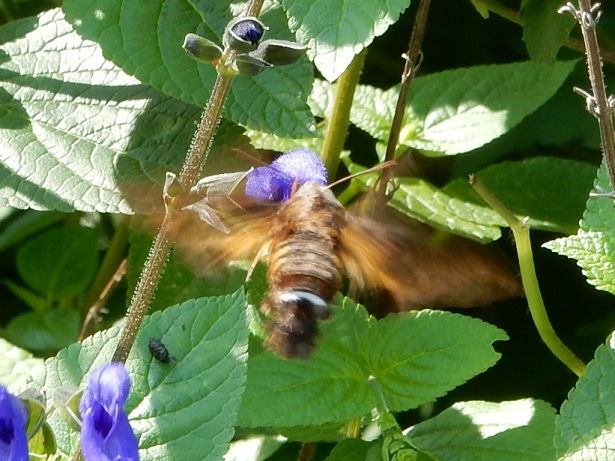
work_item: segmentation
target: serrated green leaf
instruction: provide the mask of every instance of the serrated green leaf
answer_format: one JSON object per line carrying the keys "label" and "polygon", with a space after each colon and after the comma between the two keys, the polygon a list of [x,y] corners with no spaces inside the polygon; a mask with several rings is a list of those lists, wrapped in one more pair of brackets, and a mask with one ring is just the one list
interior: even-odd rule
{"label": "serrated green leaf", "polygon": [[98,234],[95,229],[82,227],[63,227],[52,229],[40,234],[21,246],[17,254],[16,263],[20,275],[26,283],[40,294],[52,300],[69,299],[78,295],[86,289],[94,277],[98,263]]}
{"label": "serrated green leaf", "polygon": [[[598,289],[615,294],[615,279],[613,275],[615,271],[615,214],[612,199],[607,197],[590,197],[587,201],[586,209],[577,234],[547,242],[543,246],[557,253],[576,260],[590,284],[594,285]],[[612,189],[604,163],[598,171],[597,178],[595,182],[595,191],[608,191]]]}
{"label": "serrated green leaf", "polygon": [[500,356],[492,347],[493,342],[508,339],[507,335],[501,330],[474,318],[442,311],[423,310],[399,316],[389,316],[379,322],[373,322],[365,340],[360,342],[361,351],[366,361],[365,365],[382,390],[388,409],[395,412],[417,407],[423,403],[433,401],[458,385],[479,374],[496,363]]}
{"label": "serrated green leaf", "polygon": [[[126,363],[132,382],[132,386],[126,407],[131,425],[139,440],[141,461],[204,460],[220,460],[227,450],[234,431],[236,412],[243,390],[247,357],[247,342],[248,332],[245,320],[245,297],[239,292],[231,296],[193,300],[147,317]],[[56,358],[46,362],[46,372],[34,375],[35,382],[51,391],[66,385],[82,385],[92,369],[105,363],[111,359],[119,334],[119,328],[115,327],[91,337],[60,352]],[[49,419],[56,435],[60,452],[66,455],[76,448],[79,435],[56,413],[52,413]],[[150,337],[158,338],[166,345],[172,357],[171,364],[163,364],[152,357],[147,346]]]}
{"label": "serrated green leaf", "polygon": [[496,240],[501,236],[500,228],[506,226],[505,221],[494,211],[483,204],[476,204],[461,200],[442,191],[426,181],[418,178],[404,178],[399,181],[398,187],[388,204],[404,214],[435,227],[451,231],[475,240],[486,242]]}
{"label": "serrated green leaf", "polygon": [[[528,224],[532,228],[571,234],[577,230],[595,174],[595,167],[588,163],[553,157],[532,157],[519,162],[502,162],[488,167],[475,174],[495,196],[511,211],[519,216],[529,218]],[[445,186],[441,191],[457,199],[481,206],[485,206],[484,202],[473,190],[466,179],[458,179]]]}
{"label": "serrated green leaf", "polygon": [[[435,155],[452,155],[467,152],[482,146],[504,134],[548,100],[562,84],[573,68],[577,61],[555,62],[551,65],[529,62],[482,66],[452,70],[417,78],[413,83],[400,136],[400,144],[429,152]],[[397,86],[385,92],[368,86],[359,86],[356,91],[351,119],[353,123],[380,141],[387,141],[398,93]]]}
{"label": "serrated green leaf", "polygon": [[[2,115],[0,161],[0,203],[15,207],[68,212],[76,210],[131,214],[135,211],[147,213],[162,206],[162,187],[166,171],[178,171],[187,150],[200,111],[197,107],[167,97],[155,90],[141,84],[104,58],[97,44],[81,39],[64,20],[58,9],[43,13],[38,19],[27,19],[11,22],[0,29],[0,50],[6,58],[0,64],[0,111]],[[236,157],[231,148],[247,145],[247,140],[236,127],[223,123],[218,129],[210,157],[214,164],[217,156]]]}
{"label": "serrated green leaf", "polygon": [[[242,10],[228,2],[190,2],[182,0],[165,1],[161,0],[150,1],[144,10],[139,2],[125,2],[121,0],[68,0],[62,5],[68,20],[84,38],[98,42],[108,58],[128,73],[170,96],[204,108],[217,75],[214,67],[208,64],[199,64],[188,57],[181,47],[187,33],[194,33],[216,43],[221,43],[221,36],[227,23]],[[253,78],[239,77],[234,80],[225,108],[225,116],[236,122],[258,130],[272,132],[281,136],[308,136],[313,125],[313,119],[305,102],[313,79],[313,71],[306,58],[293,65],[270,69]],[[284,12],[279,5],[271,3],[263,11],[260,18],[269,28],[268,38],[292,39]]]}
{"label": "serrated green leaf", "polygon": [[528,53],[533,61],[548,63],[554,61],[560,48],[568,37],[571,30],[576,23],[571,14],[559,14],[558,10],[562,5],[561,0],[525,0],[523,4],[521,11],[523,22],[523,39],[527,47]]}
{"label": "serrated green leaf", "polygon": [[26,349],[42,352],[57,351],[76,341],[80,327],[80,317],[77,312],[66,309],[57,308],[44,312],[29,312],[12,318],[4,332],[6,339],[17,345]]}
{"label": "serrated green leaf", "polygon": [[367,317],[365,309],[346,300],[344,308],[334,310],[333,320],[322,325],[322,334],[315,352],[308,361],[281,359],[265,352],[250,359],[247,387],[239,414],[239,425],[247,427],[273,426],[280,427],[315,425],[345,421],[364,416],[378,405],[378,398],[373,389],[373,380],[381,388],[383,397],[391,411],[402,411],[435,399],[493,365],[500,356],[491,348],[494,341],[506,339],[504,332],[478,320],[456,314],[426,310],[390,316],[380,321]]}
{"label": "serrated green leaf", "polygon": [[309,2],[298,2],[290,0],[281,0],[289,18],[291,29],[296,35],[298,41],[307,45],[309,56],[323,76],[329,81],[336,80],[360,51],[371,43],[375,37],[382,35],[390,25],[396,22],[400,15],[410,4],[409,0],[396,0],[361,2],[338,0],[317,0]]}
{"label": "serrated green leaf", "polygon": [[612,385],[615,379],[615,354],[613,336],[612,334],[606,344],[599,347],[596,351],[594,359],[588,365],[585,373],[578,381],[575,388],[571,390],[566,401],[562,405],[559,415],[556,419],[554,443],[561,460],[572,461],[588,460],[605,461],[612,459],[615,454],[615,389]]}
{"label": "serrated green leaf", "polygon": [[16,394],[25,389],[28,378],[31,376],[33,368],[43,366],[43,359],[33,357],[31,353],[14,345],[0,337],[0,383],[8,388],[10,392]]}
{"label": "serrated green leaf", "polygon": [[[264,353],[251,357],[248,369],[248,381],[238,418],[239,425],[245,427],[272,426],[290,427],[294,426],[317,425],[335,421],[347,421],[354,416],[367,414],[376,404],[376,400],[368,385],[361,384],[365,379],[359,363],[355,360],[349,359],[351,352],[343,338],[335,344],[330,344],[332,332],[329,324],[322,327],[323,334],[311,359],[306,361],[281,359],[269,353]],[[341,318],[345,316],[337,311],[332,322],[348,330],[353,324],[341,326]],[[366,322],[365,313],[362,322]],[[338,331],[338,335],[346,337]]]}
{"label": "serrated green leaf", "polygon": [[422,450],[429,453],[436,459],[443,461],[495,460],[502,461],[550,461],[554,459],[554,448],[552,443],[554,428],[555,410],[545,402],[527,399],[515,401],[496,403],[475,401],[471,402],[459,402],[435,417],[414,426],[407,432],[413,443]]}

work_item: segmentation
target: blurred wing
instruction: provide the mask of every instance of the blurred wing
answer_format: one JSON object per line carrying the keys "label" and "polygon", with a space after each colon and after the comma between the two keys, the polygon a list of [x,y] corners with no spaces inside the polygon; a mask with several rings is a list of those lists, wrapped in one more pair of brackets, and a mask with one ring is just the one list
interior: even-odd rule
{"label": "blurred wing", "polygon": [[[228,233],[213,227],[202,219],[200,214],[189,209],[184,210],[176,215],[173,223],[177,232],[177,237],[174,251],[186,265],[190,267],[197,275],[205,275],[215,269],[232,261],[245,260],[252,261],[267,242],[272,220],[278,207],[267,205],[253,205],[246,208],[237,207],[231,211],[216,211],[216,219],[221,222]],[[162,215],[154,216],[149,215],[139,227],[145,228],[152,236],[162,220]]]}
{"label": "blurred wing", "polygon": [[457,236],[449,235],[443,240],[431,229],[419,223],[410,227],[403,225],[403,221],[389,222],[385,225],[370,219],[349,214],[342,236],[342,257],[347,275],[361,287],[365,286],[387,291],[396,305],[388,310],[405,310],[424,307],[472,307],[486,305],[521,295],[522,288],[511,265],[494,249]]}

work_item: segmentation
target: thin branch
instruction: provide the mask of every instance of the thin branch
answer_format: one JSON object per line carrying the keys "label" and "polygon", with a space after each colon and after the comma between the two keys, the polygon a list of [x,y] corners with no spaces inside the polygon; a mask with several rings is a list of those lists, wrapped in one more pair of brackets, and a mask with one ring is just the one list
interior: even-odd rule
{"label": "thin branch", "polygon": [[90,307],[86,316],[83,322],[81,330],[78,337],[78,341],[81,341],[89,335],[90,325],[100,322],[100,312],[106,312],[104,305],[113,291],[113,290],[121,280],[126,273],[127,267],[127,260],[125,257],[120,263],[111,277],[108,281],[96,300]]}
{"label": "thin branch", "polygon": [[536,273],[531,245],[529,229],[525,221],[521,221],[496,198],[475,176],[471,174],[470,179],[471,185],[487,204],[505,219],[513,232],[518,256],[522,281],[529,309],[534,323],[542,340],[552,353],[574,373],[578,376],[582,376],[585,371],[585,365],[560,339],[553,328],[548,317],[540,290]]}
{"label": "thin branch", "polygon": [[592,90],[592,94],[575,87],[575,91],[585,97],[588,111],[597,118],[599,124],[603,154],[611,181],[611,187],[615,187],[615,136],[612,118],[612,114],[615,101],[612,96],[607,96],[606,88],[602,71],[602,61],[596,31],[596,27],[601,14],[599,3],[591,4],[591,0],[579,0],[578,9],[570,2],[559,10],[560,13],[567,12],[571,14],[580,25],[585,45],[587,59],[588,73]]}
{"label": "thin branch", "polygon": [[[403,56],[405,63],[401,78],[401,86],[391,127],[385,155],[385,161],[390,161],[394,159],[394,155],[398,144],[410,87],[414,76],[420,64],[421,56],[421,46],[424,35],[429,8],[430,4],[430,0],[421,0],[416,16],[407,52]],[[392,169],[385,169],[381,175],[378,193],[379,197],[384,200],[388,183],[393,173]]]}

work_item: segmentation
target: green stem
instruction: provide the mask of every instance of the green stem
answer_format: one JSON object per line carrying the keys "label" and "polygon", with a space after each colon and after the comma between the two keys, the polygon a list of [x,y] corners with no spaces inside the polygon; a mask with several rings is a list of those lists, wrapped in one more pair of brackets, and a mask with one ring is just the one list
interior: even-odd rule
{"label": "green stem", "polygon": [[334,178],[338,168],[341,152],[342,152],[350,121],[350,111],[352,106],[354,94],[359,81],[364,62],[365,54],[365,49],[355,57],[351,63],[338,80],[332,112],[329,118],[325,135],[321,157],[326,167],[330,178]]}
{"label": "green stem", "polygon": [[579,377],[585,373],[585,364],[563,343],[554,330],[548,317],[540,290],[534,264],[529,231],[526,221],[521,221],[504,206],[478,179],[471,175],[470,182],[478,194],[497,212],[504,218],[513,232],[518,256],[522,281],[531,316],[541,338],[545,344],[557,358]]}

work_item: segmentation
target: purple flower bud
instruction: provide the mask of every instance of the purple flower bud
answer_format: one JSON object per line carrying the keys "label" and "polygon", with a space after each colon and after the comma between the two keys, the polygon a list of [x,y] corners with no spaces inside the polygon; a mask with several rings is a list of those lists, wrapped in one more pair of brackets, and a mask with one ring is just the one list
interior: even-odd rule
{"label": "purple flower bud", "polygon": [[138,443],[129,424],[127,416],[123,409],[130,387],[130,380],[127,372],[121,363],[111,363],[95,369],[91,374],[80,404],[80,412],[82,420],[82,451],[86,461],[138,461]]}
{"label": "purple flower bud", "polygon": [[8,461],[28,461],[29,458],[26,431],[26,410],[24,405],[18,398],[10,394],[4,387],[0,385],[0,459]]}
{"label": "purple flower bud", "polygon": [[246,19],[240,20],[233,25],[230,30],[239,38],[248,42],[252,44],[256,44],[262,38],[265,31],[262,23],[250,18],[244,18]]}
{"label": "purple flower bud", "polygon": [[327,173],[324,165],[316,153],[306,148],[298,148],[285,153],[273,162],[270,166],[257,168],[248,173],[245,191],[246,195],[252,198],[275,201],[285,201],[289,199],[294,191],[292,187],[297,187],[309,181],[313,181],[323,185],[327,185]]}

